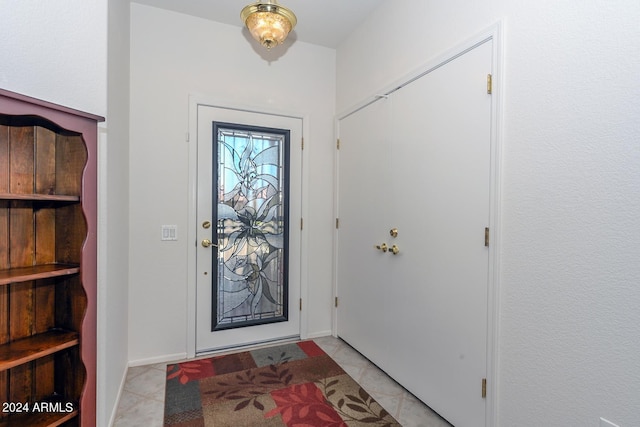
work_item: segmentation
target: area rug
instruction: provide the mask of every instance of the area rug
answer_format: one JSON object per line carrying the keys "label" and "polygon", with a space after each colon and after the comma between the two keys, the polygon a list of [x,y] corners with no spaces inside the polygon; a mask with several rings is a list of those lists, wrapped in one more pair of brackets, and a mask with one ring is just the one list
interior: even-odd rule
{"label": "area rug", "polygon": [[289,427],[348,426],[371,426],[388,427],[401,425],[312,340],[175,364],[167,366],[164,425],[174,427],[220,427],[285,426]]}

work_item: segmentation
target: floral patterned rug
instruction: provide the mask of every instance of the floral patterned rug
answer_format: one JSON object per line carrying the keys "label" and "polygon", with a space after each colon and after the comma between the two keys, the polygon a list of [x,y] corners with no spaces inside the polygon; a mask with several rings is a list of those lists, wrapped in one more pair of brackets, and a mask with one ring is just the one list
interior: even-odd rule
{"label": "floral patterned rug", "polygon": [[185,427],[304,426],[308,427],[329,426],[369,426],[388,427],[401,425],[389,414],[332,359],[311,340],[289,344],[175,364],[167,366],[164,426]]}

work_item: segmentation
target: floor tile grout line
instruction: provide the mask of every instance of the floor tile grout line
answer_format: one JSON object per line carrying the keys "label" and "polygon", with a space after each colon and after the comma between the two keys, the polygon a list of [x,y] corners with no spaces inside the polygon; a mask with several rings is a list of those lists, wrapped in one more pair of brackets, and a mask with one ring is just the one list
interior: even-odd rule
{"label": "floor tile grout line", "polygon": [[[162,403],[164,406],[165,400],[165,390],[163,390],[162,397],[163,398],[155,398],[149,395],[142,394],[134,391],[129,390],[125,388],[125,391],[130,394],[132,394],[143,399],[144,400],[153,400],[157,402]],[[134,405],[133,407],[137,406],[138,405]]]}
{"label": "floor tile grout line", "polygon": [[154,399],[149,398],[145,398],[136,404],[132,406],[128,409],[126,410],[118,411],[116,418],[122,418],[127,415],[132,414],[137,409],[140,407],[145,407],[149,405],[150,401],[152,401],[156,403],[159,403],[163,405],[162,415],[164,415],[164,403]]}

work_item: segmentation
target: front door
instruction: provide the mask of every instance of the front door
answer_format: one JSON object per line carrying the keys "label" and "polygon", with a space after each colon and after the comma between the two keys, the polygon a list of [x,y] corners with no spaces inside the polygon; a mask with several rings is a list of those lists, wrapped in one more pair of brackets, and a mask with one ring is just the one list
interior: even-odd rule
{"label": "front door", "polygon": [[301,222],[301,147],[302,120],[293,117],[198,105],[197,173],[196,336],[196,352],[202,352],[282,339],[300,337],[300,316],[298,304],[300,293],[300,227],[292,226]]}

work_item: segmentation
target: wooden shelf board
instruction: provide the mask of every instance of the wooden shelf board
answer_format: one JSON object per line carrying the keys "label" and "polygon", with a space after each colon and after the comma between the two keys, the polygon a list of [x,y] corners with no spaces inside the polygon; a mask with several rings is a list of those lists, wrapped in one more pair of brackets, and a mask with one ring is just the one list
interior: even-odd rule
{"label": "wooden shelf board", "polygon": [[77,332],[55,330],[10,342],[0,346],[0,371],[4,371],[39,358],[43,357],[73,346],[78,345],[79,341]]}
{"label": "wooden shelf board", "polygon": [[32,201],[44,201],[73,202],[77,202],[81,199],[79,196],[65,195],[59,195],[37,194],[24,194],[4,193],[0,193],[0,200],[9,200]]}
{"label": "wooden shelf board", "polygon": [[67,413],[30,413],[11,416],[1,421],[0,422],[0,427],[15,427],[19,426],[40,427],[56,427],[72,419],[78,415],[78,411],[74,410],[73,412]]}
{"label": "wooden shelf board", "polygon": [[0,270],[0,285],[6,285],[11,283],[15,283],[49,278],[75,274],[79,272],[80,269],[78,265],[74,264],[58,264],[45,264],[28,267],[12,268],[13,269]]}

